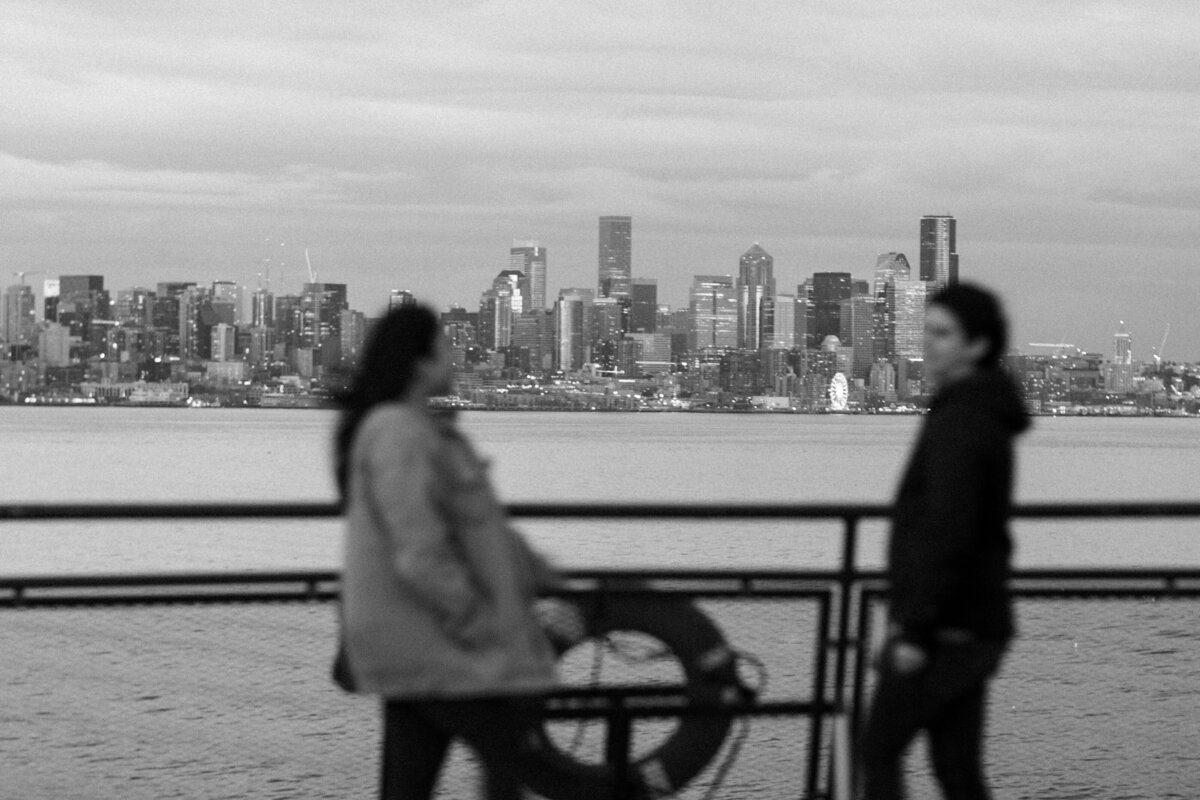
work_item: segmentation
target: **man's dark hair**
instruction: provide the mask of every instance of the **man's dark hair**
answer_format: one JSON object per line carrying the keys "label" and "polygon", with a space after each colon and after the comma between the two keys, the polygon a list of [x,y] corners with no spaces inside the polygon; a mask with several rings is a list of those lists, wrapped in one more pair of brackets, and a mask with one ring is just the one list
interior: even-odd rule
{"label": "man's dark hair", "polygon": [[928,304],[941,306],[952,313],[958,321],[969,341],[983,337],[989,340],[990,346],[979,362],[979,367],[996,367],[1007,348],[1008,333],[1007,325],[1000,302],[992,292],[975,284],[963,283],[942,288],[929,299]]}
{"label": "man's dark hair", "polygon": [[435,312],[422,305],[408,305],[393,309],[374,325],[355,373],[351,390],[338,398],[342,413],[336,437],[336,478],[343,501],[348,487],[349,454],[357,428],[372,408],[381,403],[399,399],[406,394],[412,382],[417,362],[431,355],[439,332],[439,321]]}

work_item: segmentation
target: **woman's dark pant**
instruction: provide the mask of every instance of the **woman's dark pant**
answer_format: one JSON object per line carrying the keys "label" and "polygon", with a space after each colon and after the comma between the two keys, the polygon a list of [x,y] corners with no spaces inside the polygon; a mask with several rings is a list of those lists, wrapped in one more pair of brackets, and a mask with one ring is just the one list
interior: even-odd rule
{"label": "woman's dark pant", "polygon": [[905,796],[901,764],[902,756],[919,731],[927,730],[934,773],[947,800],[987,800],[990,796],[982,772],[982,750],[987,682],[998,666],[1005,650],[1004,644],[987,642],[939,643],[925,667],[908,676],[895,673],[886,654],[880,660],[879,680],[868,719],[858,745],[865,800],[898,800]]}
{"label": "woman's dark pant", "polygon": [[385,701],[382,771],[380,800],[426,800],[431,796],[448,749],[453,739],[461,738],[469,744],[484,764],[487,800],[519,800],[521,796],[521,766],[532,716],[529,701],[513,698],[487,698],[465,700]]}

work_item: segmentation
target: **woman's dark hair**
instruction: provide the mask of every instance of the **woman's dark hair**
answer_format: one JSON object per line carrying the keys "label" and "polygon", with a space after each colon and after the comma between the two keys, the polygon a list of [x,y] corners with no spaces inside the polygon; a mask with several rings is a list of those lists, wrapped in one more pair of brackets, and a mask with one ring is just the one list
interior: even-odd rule
{"label": "woman's dark hair", "polygon": [[440,327],[437,314],[426,306],[410,305],[392,309],[373,326],[353,379],[351,389],[337,399],[342,411],[335,443],[337,483],[343,502],[348,488],[348,471],[350,451],[357,429],[370,410],[376,405],[401,398],[407,393],[414,377],[415,364],[433,353]]}
{"label": "woman's dark hair", "polygon": [[940,290],[929,299],[929,305],[938,305],[951,312],[958,321],[968,339],[973,340],[983,337],[989,340],[990,346],[979,362],[979,366],[991,368],[998,365],[1001,357],[1007,348],[1007,324],[999,301],[993,293],[977,285],[966,283],[946,287]]}

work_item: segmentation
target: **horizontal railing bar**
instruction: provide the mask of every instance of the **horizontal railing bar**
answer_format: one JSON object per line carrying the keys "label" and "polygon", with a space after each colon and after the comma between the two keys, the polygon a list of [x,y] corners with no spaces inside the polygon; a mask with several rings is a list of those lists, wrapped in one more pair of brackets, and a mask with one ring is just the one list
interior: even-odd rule
{"label": "horizontal railing bar", "polygon": [[[757,593],[754,583],[781,582],[819,584],[845,579],[846,573],[838,569],[819,570],[716,568],[662,569],[650,568],[593,568],[564,570],[561,591],[567,593],[603,591],[614,593],[641,593],[675,589],[687,592],[695,587],[662,585],[676,580],[720,584],[736,584]],[[0,588],[78,588],[154,586],[247,585],[290,583],[308,585],[340,582],[340,572],[333,570],[291,570],[255,572],[194,572],[13,575],[0,575]],[[1013,574],[1014,589],[1024,588],[1023,584],[1045,583],[1052,581],[1200,581],[1200,567],[1183,568],[1162,566],[1127,568],[1029,568],[1015,570]],[[883,581],[887,574],[878,569],[853,570],[852,577],[857,582]],[[784,587],[773,585],[761,589],[766,592],[781,591],[789,593],[821,592],[820,588],[808,586]],[[598,586],[572,586],[582,582],[592,582]],[[1030,584],[1029,589],[1054,588]],[[882,591],[867,586],[867,592]],[[696,593],[709,591],[702,586]],[[650,586],[636,585],[648,581]]]}
{"label": "horizontal railing bar", "polygon": [[[893,506],[882,504],[774,504],[718,503],[696,504],[659,503],[513,503],[508,506],[509,513],[518,518],[597,518],[610,519],[685,518],[770,519],[775,518],[852,520],[891,517]],[[0,520],[251,518],[326,518],[339,516],[342,509],[335,503],[181,503],[43,504],[0,504]],[[1068,503],[1032,503],[1014,507],[1011,514],[1017,518],[1050,518],[1161,517],[1200,517],[1200,502],[1149,501],[1145,502]]]}

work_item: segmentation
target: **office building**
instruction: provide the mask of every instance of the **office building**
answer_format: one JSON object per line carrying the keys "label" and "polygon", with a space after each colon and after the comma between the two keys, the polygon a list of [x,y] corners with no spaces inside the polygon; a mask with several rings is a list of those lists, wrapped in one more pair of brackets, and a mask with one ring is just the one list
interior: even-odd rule
{"label": "office building", "polygon": [[1129,365],[1133,363],[1132,352],[1132,335],[1125,328],[1123,321],[1119,325],[1119,329],[1114,336],[1114,356],[1113,363],[1120,365]]}
{"label": "office building", "polygon": [[959,278],[958,255],[956,249],[956,219],[949,215],[925,215],[920,222],[920,279],[934,284],[935,289],[958,284]]}
{"label": "office building", "polygon": [[689,333],[689,349],[693,354],[703,349],[732,349],[738,347],[738,300],[732,275],[696,275],[689,293],[690,328]]}
{"label": "office building", "polygon": [[392,289],[389,294],[387,307],[389,311],[396,308],[417,305],[417,300],[411,291],[399,289]]}
{"label": "office building", "polygon": [[604,216],[599,218],[598,281],[599,297],[629,298],[632,275],[631,239],[632,216]]}
{"label": "office building", "polygon": [[560,293],[555,309],[555,339],[556,343],[554,365],[556,369],[566,372],[578,370],[589,361],[590,356],[587,338],[587,320],[594,295],[592,291],[585,289],[563,289]]}
{"label": "office building", "polygon": [[762,316],[763,305],[775,295],[775,283],[773,275],[773,259],[757,242],[739,258],[738,291],[738,347],[744,349],[757,349],[761,346],[763,333]]}
{"label": "office building", "polygon": [[876,301],[871,296],[856,295],[840,302],[840,329],[839,338],[843,344],[853,348],[853,358],[849,375],[853,379],[867,379],[872,365],[875,359],[874,346],[874,339],[876,320]]}
{"label": "office building", "polygon": [[932,285],[911,276],[905,277],[896,276],[894,280],[895,324],[894,354],[897,359],[916,360],[924,360],[924,322],[926,307],[927,288]]}
{"label": "office building", "polygon": [[33,345],[36,337],[36,300],[32,287],[22,284],[8,286],[3,298],[3,303],[0,309],[0,340],[11,345]]}
{"label": "office building", "polygon": [[635,333],[652,333],[657,330],[658,314],[657,279],[639,278],[631,280],[629,323],[628,332]]}
{"label": "office building", "polygon": [[839,336],[841,327],[840,317],[841,311],[841,301],[848,299],[853,295],[853,280],[851,274],[846,272],[822,272],[813,274],[811,286],[811,297],[814,316],[813,325],[813,338],[817,347],[830,335]]}
{"label": "office building", "polygon": [[522,241],[514,240],[510,253],[510,269],[520,272],[525,278],[528,288],[524,310],[541,310],[546,308],[547,257],[546,249],[535,241]]}

